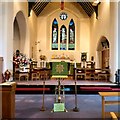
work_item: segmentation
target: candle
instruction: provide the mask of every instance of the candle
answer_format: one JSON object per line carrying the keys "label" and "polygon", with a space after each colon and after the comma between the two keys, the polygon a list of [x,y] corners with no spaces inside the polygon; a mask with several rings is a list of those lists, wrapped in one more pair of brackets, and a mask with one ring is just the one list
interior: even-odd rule
{"label": "candle", "polygon": [[46,68],[46,61],[44,61],[44,68]]}
{"label": "candle", "polygon": [[74,64],[74,68],[76,68],[76,61]]}

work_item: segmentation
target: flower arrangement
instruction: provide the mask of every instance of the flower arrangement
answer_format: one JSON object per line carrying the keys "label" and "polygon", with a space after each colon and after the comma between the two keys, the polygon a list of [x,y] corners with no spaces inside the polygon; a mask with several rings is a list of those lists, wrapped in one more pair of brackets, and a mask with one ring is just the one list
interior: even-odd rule
{"label": "flower arrangement", "polygon": [[13,58],[13,62],[16,66],[23,67],[27,66],[30,62],[31,64],[31,59],[29,59],[26,57],[27,56],[22,53],[19,53],[19,55],[14,54]]}

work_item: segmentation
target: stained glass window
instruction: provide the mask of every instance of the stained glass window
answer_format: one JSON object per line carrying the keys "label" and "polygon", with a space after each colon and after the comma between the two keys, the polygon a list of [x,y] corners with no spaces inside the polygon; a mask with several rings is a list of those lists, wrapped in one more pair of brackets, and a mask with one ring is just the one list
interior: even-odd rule
{"label": "stained glass window", "polygon": [[66,45],[67,41],[67,30],[65,26],[63,24],[60,29],[60,50],[66,50],[67,48],[67,43]]}
{"label": "stained glass window", "polygon": [[68,50],[75,50],[75,25],[73,20],[72,18],[69,24],[69,39]]}
{"label": "stained glass window", "polygon": [[[73,19],[70,20],[68,26],[62,25],[62,27],[60,24],[58,24],[58,22],[56,18],[55,18],[52,23],[52,40],[51,49],[54,50],[75,50],[75,24]],[[58,25],[60,26],[60,30],[59,31]],[[58,36],[59,34],[60,36],[60,37]]]}
{"label": "stained glass window", "polygon": [[67,13],[62,12],[60,15],[60,19],[62,20],[66,20],[68,16],[67,17]]}
{"label": "stained glass window", "polygon": [[56,19],[55,18],[52,24],[52,50],[58,50],[58,23]]}

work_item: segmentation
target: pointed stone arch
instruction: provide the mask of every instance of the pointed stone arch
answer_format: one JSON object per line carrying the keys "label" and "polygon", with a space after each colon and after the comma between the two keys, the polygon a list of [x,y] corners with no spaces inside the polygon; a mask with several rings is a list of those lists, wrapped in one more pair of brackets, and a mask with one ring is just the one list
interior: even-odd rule
{"label": "pointed stone arch", "polygon": [[23,52],[25,47],[26,33],[26,20],[23,12],[21,11],[17,12],[17,13],[14,19],[13,26],[13,51],[15,52],[16,49],[18,49],[22,52]]}
{"label": "pointed stone arch", "polygon": [[110,46],[109,48],[110,44],[109,46],[109,40],[104,36],[102,36],[98,42],[97,49],[97,53],[98,57],[97,55],[98,59],[98,67],[103,68],[109,68],[109,56]]}

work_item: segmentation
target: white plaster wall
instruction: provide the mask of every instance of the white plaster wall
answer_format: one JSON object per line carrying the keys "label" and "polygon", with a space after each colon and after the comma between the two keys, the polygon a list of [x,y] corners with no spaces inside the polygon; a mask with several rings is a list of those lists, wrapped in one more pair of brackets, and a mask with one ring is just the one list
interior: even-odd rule
{"label": "white plaster wall", "polygon": [[[7,69],[9,69],[11,71],[13,69],[13,65],[11,59],[12,61],[13,55],[13,25],[14,19],[16,15],[17,12],[21,10],[25,13],[26,19],[27,17],[27,2],[22,3],[18,3],[17,0],[15,3],[11,2],[4,2],[0,3],[0,6],[2,3],[2,7],[0,7],[0,20],[3,22],[0,22],[1,27],[0,30],[0,36],[1,34],[0,41],[0,56],[3,56],[4,60],[3,68],[3,72]],[[25,53],[29,53],[29,45],[28,33],[27,31],[26,40],[28,40],[24,42],[25,46],[28,46],[28,49],[24,48],[23,48],[25,52]]]}
{"label": "white plaster wall", "polygon": [[2,46],[3,40],[3,15],[2,17],[3,13],[3,9],[4,5],[1,1],[0,3],[0,56],[3,56],[2,51],[3,53],[3,44]]}
{"label": "white plaster wall", "polygon": [[12,64],[11,60],[13,53],[12,51],[13,47],[12,34],[13,36],[12,27],[12,17],[10,16],[13,16],[13,11],[12,7],[13,9],[13,5],[12,3],[8,3],[6,2],[1,4],[3,5],[2,10],[3,10],[2,15],[3,18],[1,19],[3,20],[2,25],[3,23],[2,28],[2,37],[3,35],[2,40],[2,53],[1,53],[3,57],[4,61],[3,67],[3,71],[5,71],[7,69],[11,70],[12,68]]}
{"label": "white plaster wall", "polygon": [[28,19],[29,27],[29,31],[30,35],[29,33],[30,37],[30,57],[32,57],[37,60],[37,53],[36,55],[37,51],[37,47],[36,47],[39,43],[37,41],[37,17],[33,11],[32,9],[30,15]]}
{"label": "white plaster wall", "polygon": [[110,26],[109,28],[110,24],[110,17],[109,12],[110,14],[110,3],[103,2],[103,3],[101,2],[99,6],[98,13],[98,19],[96,19],[96,14],[94,13],[91,19],[91,29],[90,27],[91,34],[90,32],[91,36],[90,43],[90,47],[91,55],[94,55],[95,57],[95,52],[97,48],[97,46],[101,37],[103,36],[107,36],[105,37],[108,38],[109,41],[109,38],[108,37],[110,34]]}
{"label": "white plaster wall", "polygon": [[111,40],[110,49],[111,47],[110,52],[110,58],[111,72],[111,81],[115,82],[115,73],[118,68],[118,57],[119,53],[118,49],[119,51],[118,46],[118,3],[114,2],[110,4],[111,12],[110,10],[111,15],[110,24],[110,42]]}
{"label": "white plaster wall", "polygon": [[[120,34],[118,34],[118,67],[120,70],[120,54],[119,56],[120,51],[119,53],[120,47]],[[120,21],[120,2],[119,0],[118,7],[118,21]],[[120,33],[120,24],[118,24],[118,33]]]}
{"label": "white plaster wall", "polygon": [[[22,12],[24,16],[22,16],[23,19],[19,22],[19,26],[22,32],[21,31],[20,46],[20,51],[25,54],[29,57],[30,53],[30,41],[29,36],[30,34],[29,33],[28,18],[28,5],[27,0],[25,1],[27,2],[16,2],[18,1],[14,2],[14,9],[12,10],[14,10],[13,14],[14,12],[13,20],[14,22],[14,19],[17,14],[17,13],[21,11]],[[19,17],[18,19],[20,19]],[[26,34],[23,34],[24,33]]]}
{"label": "white plaster wall", "polygon": [[116,47],[117,35],[117,8],[116,10],[117,6],[117,3],[107,2],[101,2],[99,6],[98,13],[98,19],[96,19],[96,17],[95,12],[93,15],[91,19],[91,26],[90,31],[91,31],[90,35],[91,33],[90,46],[90,53],[92,57],[92,54],[95,58],[97,68],[98,67],[98,63],[100,63],[100,61],[98,61],[98,55],[96,49],[97,51],[98,44],[101,37],[104,36],[107,38],[110,44],[110,65],[111,75],[111,79],[110,79],[113,83],[114,81],[114,77],[116,66],[116,62],[117,58],[116,54],[117,50],[116,52],[117,45]]}
{"label": "white plaster wall", "polygon": [[[77,4],[69,3],[65,3],[65,7],[64,10],[61,11],[59,7],[60,7],[60,4],[58,3],[50,3],[42,12],[38,17],[37,34],[37,40],[41,42],[40,43],[41,52],[37,54],[44,54],[47,56],[48,60],[49,61],[53,60],[51,58],[52,54],[62,55],[64,52],[64,54],[69,56],[73,55],[75,58],[76,62],[80,62],[80,53],[83,52],[88,52],[88,57],[89,55],[89,49],[90,31],[90,21],[88,17],[80,7],[79,5],[78,7]],[[52,23],[54,19],[55,18],[56,18],[59,24],[59,28],[58,28],[60,31],[60,27],[64,24],[66,27],[69,26],[69,23],[72,17],[75,23],[76,35],[76,44],[75,49],[74,51],[66,50],[63,51],[61,50],[56,51],[52,50],[51,49],[52,29]],[[68,16],[67,20],[63,21],[64,20],[60,20],[59,16],[61,12],[65,12],[69,15]],[[60,37],[60,33],[58,36],[58,38]],[[39,55],[38,56],[38,61],[39,59]],[[76,8],[77,5],[78,8]],[[59,41],[59,39],[57,40]]]}
{"label": "white plaster wall", "polygon": [[[90,60],[90,20],[88,19],[84,19],[86,20],[82,20],[80,23],[80,32],[79,30],[80,34],[79,32],[80,38],[80,47],[79,51],[80,53],[83,52],[87,52],[87,60]],[[79,39],[79,36],[78,37]]]}

